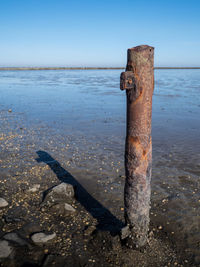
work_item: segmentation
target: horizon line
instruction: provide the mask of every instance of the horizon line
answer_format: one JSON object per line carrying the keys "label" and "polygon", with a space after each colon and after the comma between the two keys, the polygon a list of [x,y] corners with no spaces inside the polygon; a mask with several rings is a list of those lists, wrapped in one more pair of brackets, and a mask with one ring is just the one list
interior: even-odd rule
{"label": "horizon line", "polygon": [[[124,69],[127,67],[0,67],[0,70],[111,70]],[[200,67],[154,67],[154,69],[200,69]]]}

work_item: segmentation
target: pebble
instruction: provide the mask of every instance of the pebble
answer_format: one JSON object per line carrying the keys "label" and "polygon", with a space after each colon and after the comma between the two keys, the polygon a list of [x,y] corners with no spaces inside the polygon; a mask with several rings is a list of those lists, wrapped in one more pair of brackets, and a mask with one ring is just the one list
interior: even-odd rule
{"label": "pebble", "polygon": [[70,184],[64,183],[64,182],[60,184],[54,187],[53,187],[51,192],[53,192],[59,194],[64,194],[68,197],[73,197],[74,195],[74,189],[72,185]]}
{"label": "pebble", "polygon": [[48,204],[48,205],[54,203],[62,203],[74,197],[75,194],[73,186],[70,184],[64,183],[64,182],[54,187],[47,192],[43,202],[43,205]]}
{"label": "pebble", "polygon": [[27,242],[20,237],[19,238],[18,234],[13,232],[14,233],[8,233],[3,236],[4,239],[8,241],[12,241],[16,243],[17,243],[17,244],[22,246],[27,245]]}
{"label": "pebble", "polygon": [[128,237],[130,234],[131,233],[129,228],[130,227],[126,226],[122,228],[120,234],[122,240]]}
{"label": "pebble", "polygon": [[9,244],[8,241],[4,240],[0,241],[0,258],[6,258],[11,254],[13,249],[12,248]]}
{"label": "pebble", "polygon": [[96,226],[92,225],[90,226],[84,231],[84,235],[87,235],[85,236],[90,235],[96,230]]}
{"label": "pebble", "polygon": [[76,210],[69,204],[65,203],[64,206],[65,210],[68,211],[72,212],[76,212]]}
{"label": "pebble", "polygon": [[47,241],[54,239],[56,237],[56,233],[54,233],[49,235],[42,233],[36,233],[32,235],[31,237],[32,241],[36,244],[49,242]]}
{"label": "pebble", "polygon": [[2,208],[8,206],[8,203],[5,199],[1,198],[0,199],[0,208]]}
{"label": "pebble", "polygon": [[10,216],[6,215],[3,215],[3,218],[6,223],[17,223],[23,220],[21,219],[23,218],[18,218],[13,216],[15,215]]}
{"label": "pebble", "polygon": [[26,237],[28,237],[34,233],[37,233],[42,231],[42,230],[41,226],[37,223],[31,222],[33,223],[28,223],[23,225],[23,226],[19,231],[21,236]]}
{"label": "pebble", "polygon": [[33,193],[38,191],[40,187],[40,184],[34,184],[33,187],[29,188],[28,192],[32,192]]}
{"label": "pebble", "polygon": [[70,204],[66,203],[59,203],[55,205],[52,205],[51,207],[51,211],[57,215],[70,215],[76,212],[76,211]]}

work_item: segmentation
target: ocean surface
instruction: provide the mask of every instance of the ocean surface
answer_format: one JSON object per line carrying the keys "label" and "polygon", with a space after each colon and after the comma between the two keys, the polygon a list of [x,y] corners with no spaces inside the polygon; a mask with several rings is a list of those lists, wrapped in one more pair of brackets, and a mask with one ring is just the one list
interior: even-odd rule
{"label": "ocean surface", "polygon": [[[42,70],[38,71],[0,71],[0,106],[1,134],[13,133],[17,132],[22,138],[11,147],[7,147],[4,151],[16,149],[20,151],[22,166],[29,156],[28,143],[34,154],[38,150],[46,151],[59,161],[62,165],[80,180],[87,190],[117,216],[121,210],[117,207],[123,204],[124,162],[123,164],[126,121],[126,99],[125,92],[119,90],[119,79],[121,70]],[[200,70],[171,70],[155,70],[155,86],[153,98],[152,132],[153,146],[153,163],[151,209],[151,220],[154,226],[162,230],[176,245],[178,251],[184,255],[189,255],[194,258],[195,262],[200,262],[200,113]],[[98,182],[102,185],[103,192],[96,190]]]}

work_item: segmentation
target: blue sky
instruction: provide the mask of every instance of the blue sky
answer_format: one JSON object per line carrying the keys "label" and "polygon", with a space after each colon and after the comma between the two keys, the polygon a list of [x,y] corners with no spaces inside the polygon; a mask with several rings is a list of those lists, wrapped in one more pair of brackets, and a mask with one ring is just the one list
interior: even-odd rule
{"label": "blue sky", "polygon": [[142,44],[147,44],[155,47],[155,66],[200,66],[200,0],[139,0],[135,1],[123,0],[100,0],[96,1],[64,0],[1,0],[0,5],[0,66],[124,66],[126,63],[126,54],[127,48]]}

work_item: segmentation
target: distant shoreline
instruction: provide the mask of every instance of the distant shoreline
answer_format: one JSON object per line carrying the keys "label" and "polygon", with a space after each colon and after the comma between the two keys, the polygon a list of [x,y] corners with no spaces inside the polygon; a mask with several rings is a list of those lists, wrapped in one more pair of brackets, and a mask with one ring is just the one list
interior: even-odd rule
{"label": "distant shoreline", "polygon": [[[0,71],[14,70],[116,70],[125,69],[125,67],[0,67]],[[153,69],[200,69],[200,67],[156,67]]]}

